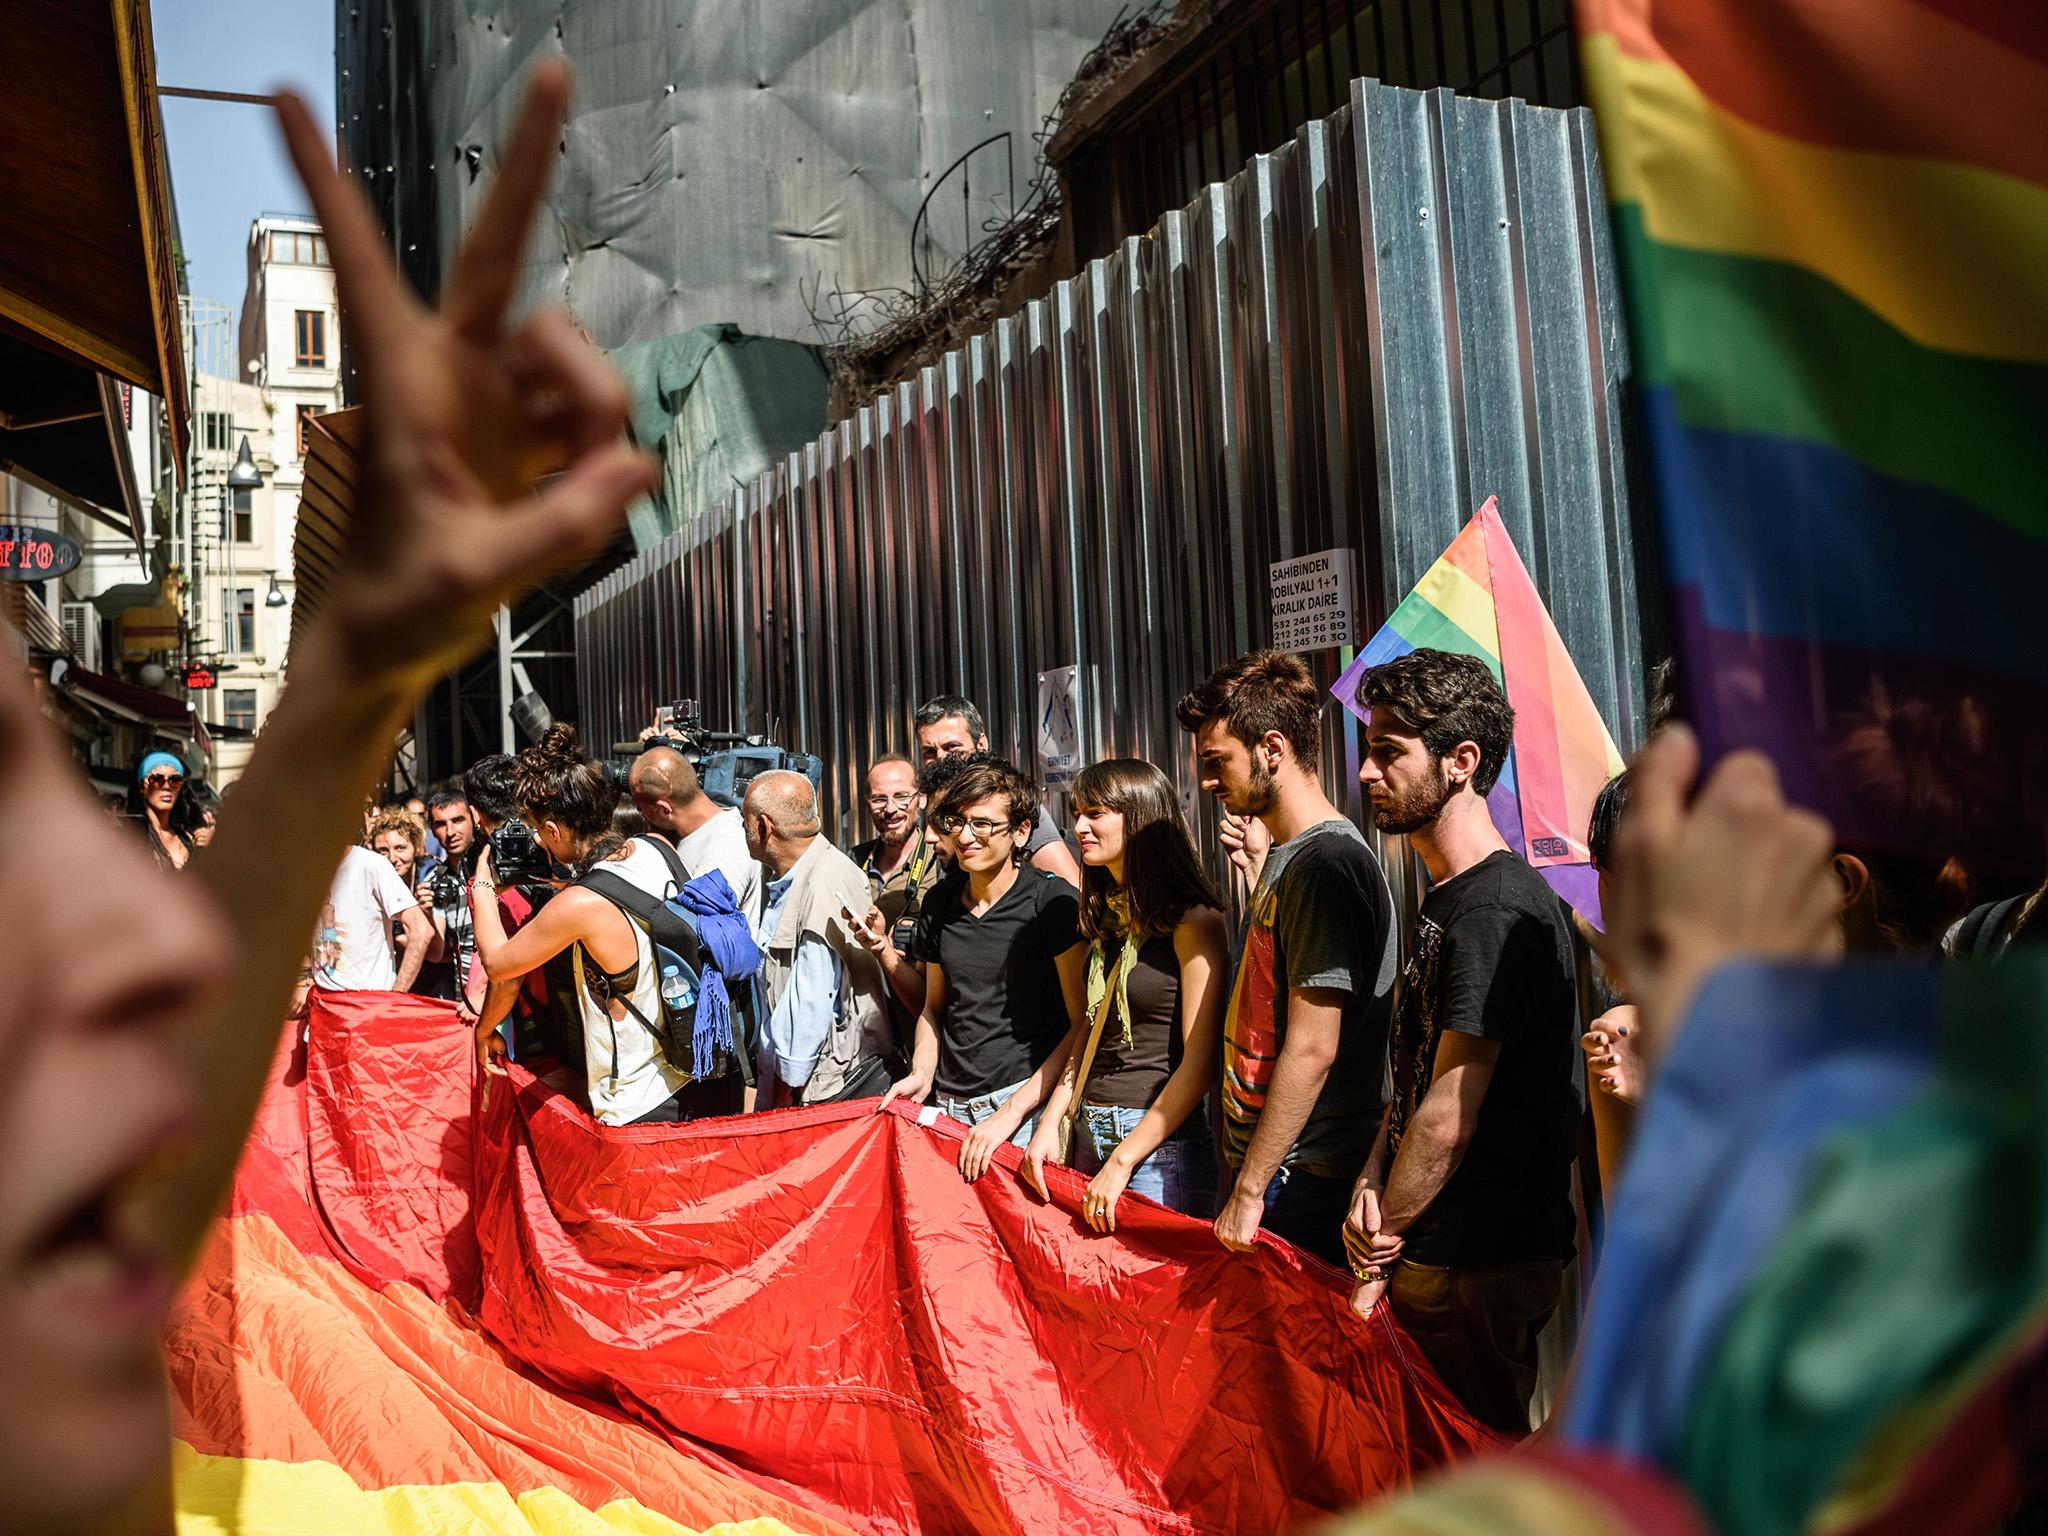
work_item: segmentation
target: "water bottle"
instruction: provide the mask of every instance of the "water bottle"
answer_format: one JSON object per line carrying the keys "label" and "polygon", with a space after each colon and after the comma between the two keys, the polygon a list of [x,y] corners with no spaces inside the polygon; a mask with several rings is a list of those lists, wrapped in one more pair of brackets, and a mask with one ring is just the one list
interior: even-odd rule
{"label": "water bottle", "polygon": [[680,1014],[687,1013],[694,1003],[696,995],[695,988],[677,966],[671,965],[663,969],[660,987],[661,998],[667,1010]]}

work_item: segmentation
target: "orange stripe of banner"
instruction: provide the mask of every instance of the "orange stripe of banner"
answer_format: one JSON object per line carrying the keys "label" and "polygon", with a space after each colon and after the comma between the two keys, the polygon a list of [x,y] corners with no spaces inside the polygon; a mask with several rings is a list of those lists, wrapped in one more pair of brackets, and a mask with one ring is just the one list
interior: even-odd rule
{"label": "orange stripe of banner", "polygon": [[1983,32],[1910,0],[1727,0],[1679,5],[1641,0],[1588,0],[1580,14],[1596,13],[1625,56],[1674,65],[1720,108],[1770,132],[1826,147],[1952,161],[2048,186],[2048,132],[2015,132],[2016,113],[2035,111],[2048,96],[2048,64],[2003,46]]}
{"label": "orange stripe of banner", "polygon": [[498,1349],[412,1285],[371,1289],[335,1261],[307,1257],[264,1215],[227,1218],[172,1319],[165,1350],[178,1403],[177,1436],[198,1454],[272,1462],[331,1464],[361,1489],[464,1484],[502,1485],[513,1497],[552,1489],[590,1511],[630,1498],[693,1529],[754,1517],[775,1517],[798,1531],[840,1536],[844,1527],[704,1464],[617,1413],[564,1396],[518,1373]]}

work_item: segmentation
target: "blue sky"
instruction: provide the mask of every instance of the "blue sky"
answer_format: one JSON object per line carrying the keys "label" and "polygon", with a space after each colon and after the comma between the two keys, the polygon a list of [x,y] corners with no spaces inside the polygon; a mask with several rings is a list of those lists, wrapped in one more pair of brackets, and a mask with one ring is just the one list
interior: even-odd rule
{"label": "blue sky", "polygon": [[[270,113],[256,106],[168,99],[161,103],[191,294],[239,309],[246,282],[246,240],[250,222],[262,211],[308,211]],[[334,0],[153,0],[152,13],[160,85],[260,93],[288,84],[308,96],[318,121],[333,123]]]}

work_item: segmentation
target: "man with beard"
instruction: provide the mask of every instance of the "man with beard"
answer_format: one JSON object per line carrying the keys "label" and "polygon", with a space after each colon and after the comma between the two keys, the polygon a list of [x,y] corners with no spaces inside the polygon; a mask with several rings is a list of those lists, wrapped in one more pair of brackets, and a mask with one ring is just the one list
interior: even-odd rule
{"label": "man with beard", "polygon": [[925,897],[944,875],[944,856],[925,824],[917,768],[906,755],[891,753],[877,759],[868,771],[866,805],[876,836],[852,848],[850,856],[869,878],[874,904],[856,935],[881,966],[889,979],[901,1029],[906,1035],[923,1004],[923,968],[909,956],[914,929]]}
{"label": "man with beard", "polygon": [[1225,1020],[1222,1089],[1224,1151],[1235,1181],[1214,1224],[1218,1240],[1232,1250],[1251,1250],[1261,1227],[1334,1264],[1344,1264],[1343,1222],[1354,1182],[1384,1105],[1384,1063],[1396,955],[1391,896],[1383,873],[1359,830],[1327,797],[1317,777],[1323,692],[1298,656],[1265,650],[1225,666],[1178,703],[1176,717],[1195,737],[1202,784],[1232,816],[1256,818],[1273,843],[1261,861],[1238,828],[1253,887],[1244,950]]}
{"label": "man with beard", "polygon": [[1567,916],[1547,884],[1502,839],[1485,803],[1512,746],[1514,712],[1488,668],[1474,657],[1423,648],[1370,671],[1359,693],[1372,714],[1361,777],[1381,832],[1405,835],[1432,879],[1403,979],[1392,1042],[1393,1095],[1356,1189],[1346,1234],[1359,1282],[1352,1305],[1363,1316],[1385,1293],[1397,1317],[1469,1412],[1498,1431],[1527,1432],[1537,1372],[1537,1338],[1558,1304],[1564,1267],[1574,1250],[1571,1174],[1583,1105],[1574,965]]}

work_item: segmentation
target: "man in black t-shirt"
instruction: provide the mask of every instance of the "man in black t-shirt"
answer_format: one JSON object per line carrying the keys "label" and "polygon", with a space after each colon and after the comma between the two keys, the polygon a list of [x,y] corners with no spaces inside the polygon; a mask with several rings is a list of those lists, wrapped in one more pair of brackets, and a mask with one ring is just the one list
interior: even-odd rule
{"label": "man in black t-shirt", "polygon": [[972,764],[942,790],[930,809],[931,823],[955,842],[959,869],[925,899],[914,946],[927,974],[923,1009],[917,1021],[910,1069],[883,1097],[922,1100],[935,1090],[937,1107],[972,1128],[961,1150],[960,1169],[971,1181],[984,1171],[1003,1140],[1024,1146],[1037,1126],[1037,1110],[1064,1065],[1067,1034],[1085,1011],[1087,949],[1081,940],[1075,887],[1022,861],[1022,841],[1038,807],[1032,787],[1009,764],[994,760]]}
{"label": "man in black t-shirt", "polygon": [[1565,912],[1542,878],[1506,845],[1485,802],[1512,746],[1513,713],[1492,673],[1476,658],[1423,649],[1372,670],[1359,692],[1372,714],[1361,776],[1381,832],[1406,835],[1432,878],[1397,1001],[1392,1042],[1393,1095],[1354,1195],[1346,1236],[1359,1282],[1353,1308],[1365,1314],[1385,1293],[1397,1317],[1469,1412],[1498,1431],[1528,1431],[1540,1332],[1556,1309],[1576,1227],[1569,1189],[1583,1098],[1574,962]]}

